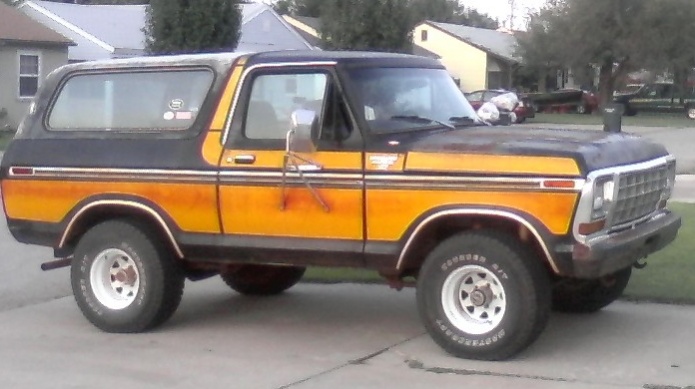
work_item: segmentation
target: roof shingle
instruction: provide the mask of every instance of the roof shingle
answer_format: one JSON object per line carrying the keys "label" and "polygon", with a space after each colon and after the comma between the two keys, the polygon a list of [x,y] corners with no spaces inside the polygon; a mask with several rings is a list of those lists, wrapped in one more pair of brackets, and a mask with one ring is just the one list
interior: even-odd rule
{"label": "roof shingle", "polygon": [[495,30],[471,27],[460,25],[445,23],[441,23],[428,21],[427,23],[432,25],[472,45],[488,53],[510,62],[519,62],[520,60],[515,53],[517,44],[517,39],[511,34]]}

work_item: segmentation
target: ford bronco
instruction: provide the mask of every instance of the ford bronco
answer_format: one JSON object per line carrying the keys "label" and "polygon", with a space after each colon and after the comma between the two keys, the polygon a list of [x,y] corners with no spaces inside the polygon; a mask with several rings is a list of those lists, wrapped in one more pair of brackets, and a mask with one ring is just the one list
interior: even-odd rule
{"label": "ford bronco", "polygon": [[674,240],[682,220],[666,208],[675,178],[675,160],[662,146],[628,134],[489,126],[481,122],[440,62],[420,57],[379,53],[294,51],[149,57],[67,65],[49,75],[1,161],[2,197],[9,230],[19,242],[53,247],[56,259],[43,265],[46,269],[71,265],[71,283],[78,306],[89,321],[104,331],[121,333],[146,331],[164,323],[178,308],[186,278],[197,280],[218,274],[233,289],[243,294],[268,295],[279,294],[299,282],[307,266],[367,268],[379,272],[394,288],[415,283],[417,305],[425,328],[437,344],[454,356],[494,360],[512,357],[533,342],[543,331],[552,308],[577,312],[597,311],[619,297],[628,282],[633,265]]}

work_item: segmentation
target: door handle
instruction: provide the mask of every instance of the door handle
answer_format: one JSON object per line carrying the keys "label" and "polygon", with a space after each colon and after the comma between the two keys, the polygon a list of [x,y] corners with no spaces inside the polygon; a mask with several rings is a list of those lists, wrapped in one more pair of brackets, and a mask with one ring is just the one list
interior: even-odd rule
{"label": "door handle", "polygon": [[[248,165],[253,164],[255,163],[256,159],[255,155],[238,155],[233,157],[233,162],[236,164]],[[228,162],[232,162],[229,160],[228,158]]]}
{"label": "door handle", "polygon": [[318,171],[322,169],[322,167],[318,165],[310,164],[305,164],[301,165],[297,165],[291,166],[289,168],[290,171],[309,172],[314,171]]}

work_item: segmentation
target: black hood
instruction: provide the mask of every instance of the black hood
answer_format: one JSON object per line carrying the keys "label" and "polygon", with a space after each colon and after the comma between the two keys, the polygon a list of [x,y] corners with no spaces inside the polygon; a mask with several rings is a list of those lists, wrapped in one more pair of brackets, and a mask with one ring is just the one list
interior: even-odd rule
{"label": "black hood", "polygon": [[576,160],[584,174],[602,168],[643,162],[667,155],[667,151],[663,146],[636,135],[589,130],[541,129],[523,127],[503,127],[474,127],[453,131],[426,134],[420,133],[408,139],[401,140],[401,145],[411,151],[428,152],[450,152],[510,155],[568,157]]}

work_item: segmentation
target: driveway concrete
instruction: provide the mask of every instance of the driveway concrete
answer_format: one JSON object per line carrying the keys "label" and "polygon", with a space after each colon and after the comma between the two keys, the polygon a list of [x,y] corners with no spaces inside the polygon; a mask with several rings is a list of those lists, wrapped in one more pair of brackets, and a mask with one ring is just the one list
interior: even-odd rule
{"label": "driveway concrete", "polygon": [[425,333],[416,313],[413,288],[397,292],[380,285],[299,285],[282,296],[271,298],[246,298],[233,293],[218,279],[188,284],[182,305],[170,322],[156,332],[133,335],[103,334],[85,321],[70,297],[11,310],[0,313],[0,376],[6,388],[93,388],[103,386],[142,388],[285,388],[309,389],[338,388],[458,388],[476,385],[487,388],[682,388],[695,383],[695,332],[690,324],[695,322],[695,307],[618,302],[598,314],[583,316],[554,314],[547,329],[538,341],[516,359],[504,362],[481,362],[458,359],[445,354]]}

